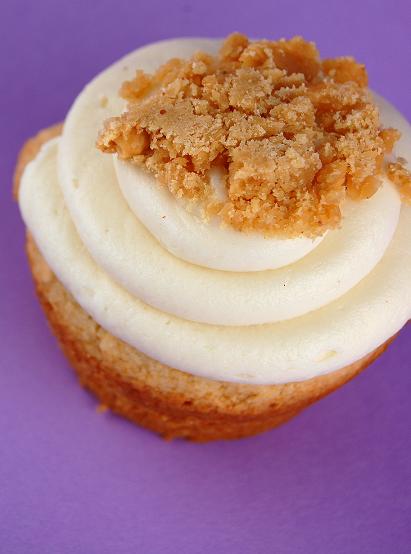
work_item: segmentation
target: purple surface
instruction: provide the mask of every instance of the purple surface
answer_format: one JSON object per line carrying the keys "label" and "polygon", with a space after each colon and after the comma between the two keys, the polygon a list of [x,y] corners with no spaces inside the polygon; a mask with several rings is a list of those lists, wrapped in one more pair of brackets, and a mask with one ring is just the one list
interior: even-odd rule
{"label": "purple surface", "polygon": [[39,129],[60,120],[83,85],[100,70],[134,47],[162,38],[186,35],[221,36],[238,29],[252,36],[279,37],[301,33],[317,42],[324,55],[352,54],[367,63],[373,87],[394,103],[410,118],[410,9],[408,1],[276,2],[253,0],[248,9],[245,2],[208,1],[202,4],[186,1],[112,2],[3,0],[0,19],[0,111],[1,115],[0,288],[0,553],[190,553],[227,552],[237,553],[403,553],[411,551],[411,486],[410,327],[404,330],[391,348],[364,374],[287,425],[266,435],[241,441],[199,445],[177,442],[168,444],[114,416],[97,414],[95,401],[80,388],[52,338],[36,300],[23,251],[24,234],[16,205],[11,201],[10,184],[17,151],[24,140]]}

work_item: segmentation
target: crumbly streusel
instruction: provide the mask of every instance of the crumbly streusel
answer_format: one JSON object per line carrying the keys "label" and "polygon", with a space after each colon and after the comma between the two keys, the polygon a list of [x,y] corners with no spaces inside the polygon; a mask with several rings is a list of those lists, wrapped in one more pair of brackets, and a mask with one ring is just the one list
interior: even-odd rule
{"label": "crumbly streusel", "polygon": [[[239,230],[255,230],[268,234],[287,236],[315,236],[340,225],[342,203],[346,198],[361,199],[371,197],[380,187],[384,156],[391,151],[400,134],[394,129],[381,129],[378,111],[367,88],[367,74],[364,66],[350,57],[321,60],[316,45],[297,36],[289,40],[250,42],[245,36],[234,34],[226,38],[217,57],[198,52],[190,60],[172,59],[151,75],[137,70],[134,80],[123,83],[120,93],[128,102],[125,113],[106,121],[97,141],[98,148],[104,152],[114,153],[150,171],[177,197],[199,202],[209,214],[219,215],[224,222]],[[404,198],[411,199],[411,176],[402,163],[394,162],[387,167],[388,174],[399,187]],[[223,170],[227,197],[225,201],[217,200],[210,185],[209,172],[216,165]]]}

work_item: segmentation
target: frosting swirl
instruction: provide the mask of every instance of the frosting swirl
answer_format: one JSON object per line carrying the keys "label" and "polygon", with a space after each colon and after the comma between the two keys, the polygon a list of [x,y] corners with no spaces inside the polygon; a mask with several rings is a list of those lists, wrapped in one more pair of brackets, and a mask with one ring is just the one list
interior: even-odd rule
{"label": "frosting swirl", "polygon": [[[310,378],[351,363],[375,348],[397,331],[411,315],[411,209],[400,205],[398,194],[388,181],[370,200],[347,204],[342,229],[328,232],[322,240],[301,239],[283,240],[240,233],[211,224],[201,223],[195,213],[190,214],[141,170],[102,154],[95,147],[95,138],[103,120],[122,110],[123,102],[117,95],[118,83],[130,76],[136,67],[151,71],[171,56],[184,57],[199,49],[215,52],[216,41],[181,40],[155,44],[134,52],[107,70],[90,83],[78,97],[66,119],[62,138],[49,143],[26,169],[20,189],[20,204],[23,216],[39,247],[52,269],[84,309],[99,323],[116,336],[162,362],[185,371],[215,379],[257,383],[279,383]],[[409,126],[392,107],[379,99],[383,120],[404,132],[397,147],[398,153],[406,155],[411,151]]]}

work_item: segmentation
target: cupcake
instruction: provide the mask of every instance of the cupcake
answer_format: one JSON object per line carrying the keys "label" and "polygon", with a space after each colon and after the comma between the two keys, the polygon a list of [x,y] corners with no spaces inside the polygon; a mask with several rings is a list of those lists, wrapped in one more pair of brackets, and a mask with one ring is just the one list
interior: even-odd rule
{"label": "cupcake", "polygon": [[411,148],[411,128],[389,103],[368,90],[366,68],[349,57],[321,60],[315,45],[300,38],[253,41],[235,33],[224,41],[197,39],[168,40],[138,49],[101,73],[78,95],[63,124],[43,131],[23,146],[17,166],[15,189],[27,233],[27,253],[39,300],[56,337],[79,377],[81,384],[97,396],[102,405],[167,438],[179,437],[201,441],[248,436],[277,426],[354,377],[382,352],[411,316],[411,179],[404,160]]}

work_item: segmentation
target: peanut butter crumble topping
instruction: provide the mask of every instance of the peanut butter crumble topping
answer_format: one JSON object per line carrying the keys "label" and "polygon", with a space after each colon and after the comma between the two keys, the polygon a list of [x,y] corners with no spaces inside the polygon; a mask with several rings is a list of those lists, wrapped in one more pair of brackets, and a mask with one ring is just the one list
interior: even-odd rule
{"label": "peanut butter crumble topping", "polygon": [[[287,40],[250,42],[245,36],[234,34],[226,38],[217,57],[198,52],[190,60],[172,59],[151,75],[137,70],[134,80],[123,82],[120,93],[127,102],[127,110],[122,114],[106,121],[96,145],[103,152],[116,153],[122,158],[147,169],[178,198],[184,198],[201,204],[208,215],[216,215],[235,229],[245,231],[255,230],[265,234],[290,237],[302,235],[314,237],[339,226],[342,217],[341,208],[346,197],[358,200],[371,197],[381,185],[384,156],[390,152],[400,135],[395,129],[381,129],[378,111],[367,88],[367,74],[364,66],[349,57],[321,60],[315,45],[298,37]],[[396,161],[387,166],[387,174],[399,188],[404,198],[411,200],[411,178],[403,163]],[[226,200],[217,200],[210,182],[210,170],[217,167],[222,171],[226,192]]]}

